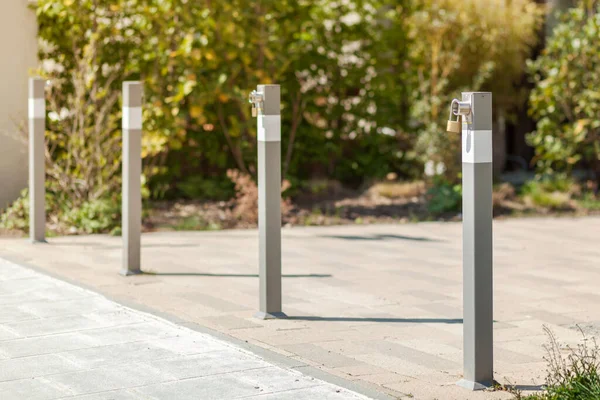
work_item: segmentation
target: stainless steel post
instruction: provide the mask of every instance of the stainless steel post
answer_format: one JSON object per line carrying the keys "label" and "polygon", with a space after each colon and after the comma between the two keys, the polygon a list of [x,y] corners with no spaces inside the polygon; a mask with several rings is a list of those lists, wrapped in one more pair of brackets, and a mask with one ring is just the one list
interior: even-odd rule
{"label": "stainless steel post", "polygon": [[281,318],[286,317],[282,310],[282,276],[281,235],[281,128],[280,105],[280,85],[258,85],[257,90],[252,93],[253,113],[257,114],[258,164],[259,218],[259,288],[260,296],[259,311],[255,316],[262,319]]}
{"label": "stainless steel post", "polygon": [[122,124],[123,146],[122,183],[122,224],[123,254],[121,275],[127,276],[141,273],[141,233],[142,215],[141,180],[142,167],[141,152],[142,120],[142,102],[143,86],[141,82],[123,82],[123,107]]}
{"label": "stainless steel post", "polygon": [[30,239],[33,243],[40,242],[46,242],[45,237],[45,225],[46,221],[45,206],[45,127],[46,118],[45,95],[45,80],[38,78],[31,78],[29,81],[29,202],[30,212],[29,217]]}
{"label": "stainless steel post", "polygon": [[492,158],[492,94],[488,92],[464,92],[457,111],[462,117],[462,141],[463,235],[463,304],[464,378],[457,384],[472,390],[479,390],[493,385],[493,248],[492,225],[492,187],[493,181]]}

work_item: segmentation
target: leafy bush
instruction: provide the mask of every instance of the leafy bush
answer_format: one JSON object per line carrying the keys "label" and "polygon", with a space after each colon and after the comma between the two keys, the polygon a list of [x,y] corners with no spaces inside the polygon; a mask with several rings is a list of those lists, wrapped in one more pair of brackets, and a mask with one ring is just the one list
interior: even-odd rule
{"label": "leafy bush", "polygon": [[572,196],[576,186],[572,180],[566,179],[560,179],[547,179],[540,181],[530,181],[524,184],[520,191],[525,200],[533,205],[554,210],[569,209],[573,208]]}
{"label": "leafy bush", "polygon": [[0,228],[11,230],[16,230],[26,232],[29,228],[29,199],[28,190],[26,189],[21,192],[20,197],[16,200],[4,211],[0,217]]}
{"label": "leafy bush", "polygon": [[[67,198],[59,198],[51,192],[47,192],[45,202],[48,224],[53,229],[49,233],[97,233],[108,232],[120,226],[120,204],[117,198],[104,198],[91,201],[84,201],[73,207]],[[11,230],[17,230],[25,232],[29,229],[29,199],[28,190],[23,190],[20,197],[11,204],[0,217],[0,228]]]}
{"label": "leafy bush", "polygon": [[84,202],[79,206],[65,212],[61,219],[64,224],[68,224],[79,232],[89,234],[107,232],[119,227],[121,222],[121,211],[120,204],[112,199],[99,199],[97,200]]}
{"label": "leafy bush", "polygon": [[429,212],[435,215],[442,214],[448,212],[458,211],[461,209],[462,195],[462,189],[461,185],[452,183],[441,177],[436,177],[434,180],[434,184],[427,192],[428,201],[427,206]]}
{"label": "leafy bush", "polygon": [[521,95],[515,95],[513,84],[522,75],[523,60],[534,43],[540,14],[533,0],[494,1],[418,0],[396,3],[380,0],[258,2],[254,0],[213,1],[141,0],[38,0],[36,7],[39,24],[41,74],[50,80],[47,141],[48,191],[71,209],[107,211],[107,221],[112,219],[112,207],[99,207],[100,203],[113,200],[120,189],[121,142],[119,98],[122,80],[144,81],[144,132],[143,139],[144,177],[150,197],[206,197],[222,199],[232,193],[225,171],[235,169],[254,180],[256,172],[256,122],[250,115],[247,93],[259,83],[280,83],[282,91],[282,151],[283,177],[295,183],[324,177],[357,187],[364,181],[394,173],[401,179],[420,177],[424,160],[434,159],[445,164],[448,177],[456,178],[458,139],[442,133],[449,100],[461,90],[493,89],[496,105],[508,112],[521,104]]}
{"label": "leafy bush", "polygon": [[410,61],[411,70],[407,75],[415,90],[411,91],[411,121],[419,133],[417,151],[424,162],[431,161],[440,165],[444,175],[453,182],[457,182],[460,168],[460,135],[450,135],[445,130],[452,97],[460,97],[460,91],[493,91],[494,117],[504,116],[509,117],[523,106],[527,97],[526,88],[516,89],[516,84],[523,78],[525,61],[537,40],[536,32],[541,22],[541,9],[534,2],[527,0],[506,1],[502,0],[416,0],[414,13],[410,19]]}
{"label": "leafy bush", "polygon": [[[104,94],[111,99],[123,79],[142,79],[145,85],[144,155],[152,196],[164,196],[192,175],[224,180],[225,170],[235,168],[252,176],[256,173],[256,124],[246,100],[249,91],[259,83],[281,83],[282,87],[283,145],[283,175],[305,179],[322,172],[349,183],[359,182],[366,177],[380,177],[392,170],[405,176],[414,174],[415,153],[410,151],[412,139],[402,128],[407,125],[407,87],[401,79],[406,52],[406,19],[411,7],[389,7],[384,0],[333,2],[327,0],[271,2],[267,5],[252,0],[183,2],[172,0],[58,0],[40,0],[37,6],[41,39],[49,45],[42,55],[43,66],[52,67],[51,79],[68,80],[77,68],[80,53],[94,43],[102,43],[102,48],[95,48],[88,66],[102,84],[111,83]],[[110,82],[108,71],[117,73],[119,79]],[[73,89],[63,85],[62,89],[66,94]],[[116,109],[111,114],[119,118]]]}
{"label": "leafy bush", "polygon": [[583,208],[590,211],[600,211],[600,197],[599,197],[593,194],[595,193],[590,192],[586,192],[578,202],[579,206]]}
{"label": "leafy bush", "polygon": [[225,181],[213,178],[214,179],[206,179],[201,176],[192,175],[177,184],[177,187],[183,196],[190,199],[203,200],[219,200],[223,201],[231,199],[235,195],[234,184],[229,180]]}
{"label": "leafy bush", "polygon": [[530,115],[537,120],[536,130],[528,136],[528,141],[535,149],[535,164],[540,175],[552,175],[558,173],[571,173],[574,167],[578,165],[590,166],[595,173],[596,180],[600,183],[600,95],[598,91],[600,82],[600,2],[580,1],[578,7],[569,10],[560,17],[560,23],[556,26],[541,55],[538,59],[529,63],[529,70],[535,87],[530,96]]}
{"label": "leafy bush", "polygon": [[212,223],[207,221],[200,216],[190,216],[183,219],[177,224],[173,228],[177,231],[195,231],[202,230],[200,231],[211,230],[220,230],[221,226],[217,223]]}

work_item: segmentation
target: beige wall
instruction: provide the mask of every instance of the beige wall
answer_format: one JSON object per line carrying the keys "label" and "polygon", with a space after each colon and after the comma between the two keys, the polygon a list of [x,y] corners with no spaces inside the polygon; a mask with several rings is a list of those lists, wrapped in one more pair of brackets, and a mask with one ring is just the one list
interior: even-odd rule
{"label": "beige wall", "polygon": [[0,53],[2,57],[0,64],[0,208],[4,208],[7,204],[17,198],[21,190],[27,186],[27,146],[18,130],[18,125],[23,124],[26,128],[28,101],[28,86],[29,69],[35,67],[37,63],[36,30],[35,12],[28,8],[30,0],[0,0]]}

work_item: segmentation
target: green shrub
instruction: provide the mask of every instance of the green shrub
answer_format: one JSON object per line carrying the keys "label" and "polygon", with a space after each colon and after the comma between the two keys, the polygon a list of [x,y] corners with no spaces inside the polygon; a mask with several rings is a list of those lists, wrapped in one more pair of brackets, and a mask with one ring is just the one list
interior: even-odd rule
{"label": "green shrub", "polygon": [[175,225],[174,228],[177,231],[195,231],[216,230],[220,230],[221,226],[217,223],[207,221],[200,216],[190,216],[184,218]]}
{"label": "green shrub", "polygon": [[[48,78],[61,83],[60,90],[63,95],[57,110],[75,111],[73,119],[84,117],[85,126],[94,126],[89,110],[110,109],[109,118],[100,119],[110,135],[120,135],[109,122],[120,117],[120,110],[110,102],[119,94],[121,80],[140,79],[145,83],[144,126],[145,173],[153,196],[169,196],[181,189],[187,191],[189,175],[226,181],[225,172],[232,167],[252,176],[256,174],[256,121],[251,118],[247,95],[259,83],[281,83],[282,118],[282,153],[284,176],[306,179],[325,172],[333,178],[354,184],[370,177],[381,177],[392,170],[405,177],[417,174],[412,135],[406,134],[409,87],[400,78],[407,55],[407,18],[410,6],[390,6],[384,0],[354,0],[346,2],[288,0],[264,3],[248,0],[221,1],[131,0],[39,0],[36,6],[42,43],[40,55]],[[67,95],[86,93],[69,84],[70,79],[82,66],[100,89],[97,96],[78,103],[67,101]],[[50,135],[50,143],[62,151],[70,140],[56,140]],[[107,172],[113,164],[111,152],[107,152]],[[61,130],[50,127],[52,134],[60,135]]]}
{"label": "green shrub", "polygon": [[21,192],[20,197],[16,200],[4,211],[0,217],[0,228],[11,230],[16,230],[26,232],[29,228],[29,199],[28,190],[26,189]]}
{"label": "green shrub", "polygon": [[[49,231],[48,234],[83,233],[104,233],[109,232],[120,226],[121,220],[121,205],[117,198],[106,198],[90,201],[86,201],[77,206],[73,207],[65,197],[60,198],[51,192],[47,192],[45,202],[48,223],[53,226],[56,231]],[[28,190],[24,189],[19,198],[12,203],[0,216],[0,227],[10,230],[16,230],[27,232],[29,228],[29,199]]]}
{"label": "green shrub", "polygon": [[567,209],[572,208],[572,195],[576,184],[572,180],[564,178],[556,178],[554,179],[534,180],[526,183],[521,187],[520,192],[526,201],[530,201],[533,205],[554,210]]}
{"label": "green shrub", "polygon": [[417,154],[423,162],[433,161],[437,165],[441,165],[445,177],[457,183],[460,169],[460,135],[448,134],[445,130],[452,98],[460,97],[460,91],[493,91],[494,117],[511,117],[523,107],[527,98],[527,89],[519,84],[525,72],[525,61],[530,55],[531,49],[537,42],[537,31],[541,22],[542,9],[531,0],[413,0],[415,12],[410,17],[409,45],[410,69],[405,74],[412,88],[410,95],[411,122],[418,130]]}
{"label": "green shrub", "polygon": [[112,199],[99,199],[97,200],[84,202],[79,206],[66,211],[60,220],[65,224],[70,225],[79,232],[88,234],[108,232],[119,226],[121,222],[121,209],[120,204]]}
{"label": "green shrub", "polygon": [[558,173],[571,173],[576,165],[589,166],[596,173],[596,178],[600,183],[600,94],[598,90],[600,84],[600,2],[580,1],[578,7],[569,10],[560,17],[560,22],[555,28],[540,57],[529,63],[529,71],[535,87],[530,95],[530,114],[537,122],[535,131],[528,135],[528,141],[535,149],[535,164],[540,175],[552,175]]}
{"label": "green shrub", "polygon": [[599,197],[594,195],[594,193],[590,192],[586,192],[578,202],[579,206],[583,208],[590,211],[600,211],[600,199]]}
{"label": "green shrub", "polygon": [[436,177],[434,184],[427,192],[427,200],[428,198],[427,207],[429,212],[435,215],[451,212],[459,211],[461,209],[462,197],[462,189],[461,185],[451,183],[442,177]]}
{"label": "green shrub", "polygon": [[177,187],[183,196],[190,199],[201,200],[228,200],[235,196],[234,184],[229,180],[224,181],[217,179],[206,179],[201,176],[194,175],[187,178],[177,184]]}

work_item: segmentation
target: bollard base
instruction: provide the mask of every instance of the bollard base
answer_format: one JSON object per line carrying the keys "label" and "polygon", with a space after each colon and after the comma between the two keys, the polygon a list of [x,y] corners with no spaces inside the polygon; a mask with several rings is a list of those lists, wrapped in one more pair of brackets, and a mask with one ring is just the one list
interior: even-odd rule
{"label": "bollard base", "polygon": [[476,391],[483,390],[487,389],[493,386],[493,381],[476,382],[467,380],[466,379],[462,379],[456,383],[456,385],[472,391]]}
{"label": "bollard base", "polygon": [[37,240],[39,239],[30,239],[30,243],[35,245],[36,244],[48,244],[47,240],[45,239]]}
{"label": "bollard base", "polygon": [[286,314],[282,312],[273,312],[269,313],[261,311],[260,311],[254,314],[255,318],[264,320],[273,319],[283,319],[288,318]]}
{"label": "bollard base", "polygon": [[118,273],[122,276],[126,276],[139,275],[145,273],[141,270],[133,270],[123,269]]}

